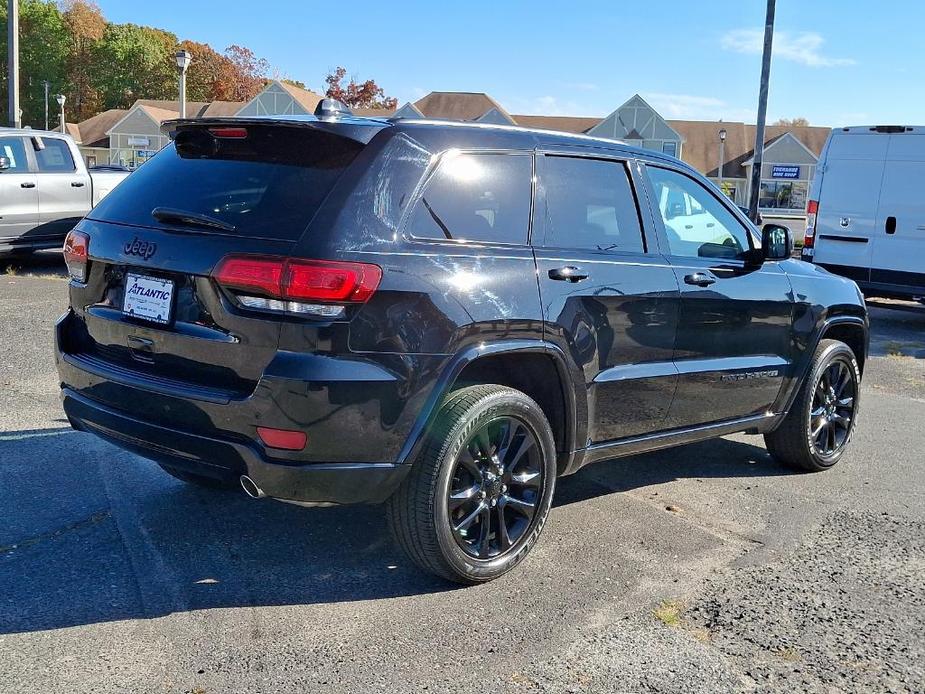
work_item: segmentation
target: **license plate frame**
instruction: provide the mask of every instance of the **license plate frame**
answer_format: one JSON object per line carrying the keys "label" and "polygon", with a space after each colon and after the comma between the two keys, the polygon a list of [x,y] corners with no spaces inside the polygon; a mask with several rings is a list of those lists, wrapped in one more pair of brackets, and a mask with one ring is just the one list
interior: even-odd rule
{"label": "license plate frame", "polygon": [[122,313],[127,317],[161,325],[169,325],[173,318],[176,283],[172,280],[136,272],[127,272],[125,276],[125,287],[122,305]]}

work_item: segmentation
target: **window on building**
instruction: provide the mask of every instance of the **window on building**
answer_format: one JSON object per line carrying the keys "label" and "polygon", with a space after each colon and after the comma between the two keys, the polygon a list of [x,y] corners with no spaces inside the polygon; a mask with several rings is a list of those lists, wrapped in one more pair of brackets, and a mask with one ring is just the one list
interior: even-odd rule
{"label": "window on building", "polygon": [[697,181],[679,172],[650,166],[647,170],[665,229],[671,254],[676,256],[736,259],[750,247],[747,230],[727,208],[711,193]]}
{"label": "window on building", "polygon": [[525,244],[527,240],[532,191],[532,156],[525,154],[460,154],[450,153],[443,158],[436,173],[431,177],[412,214],[409,227],[410,233],[417,238],[444,239],[515,244]]}
{"label": "window on building", "polygon": [[802,212],[805,208],[807,199],[808,181],[788,181],[762,180],[760,186],[759,208]]}
{"label": "window on building", "polygon": [[45,145],[43,149],[36,149],[35,154],[39,172],[44,173],[71,173],[75,171],[75,165],[68,144],[63,140],[52,138],[42,138],[41,142]]}
{"label": "window on building", "polygon": [[677,157],[678,145],[676,142],[666,141],[662,145],[662,151],[663,153],[673,157]]}
{"label": "window on building", "polygon": [[25,145],[23,139],[19,137],[0,137],[0,156],[4,157],[8,160],[9,172],[14,173],[25,173],[29,171]]}
{"label": "window on building", "polygon": [[629,181],[625,165],[619,162],[567,157],[546,156],[542,172],[546,200],[544,246],[578,248],[617,252],[644,252],[637,206]]}

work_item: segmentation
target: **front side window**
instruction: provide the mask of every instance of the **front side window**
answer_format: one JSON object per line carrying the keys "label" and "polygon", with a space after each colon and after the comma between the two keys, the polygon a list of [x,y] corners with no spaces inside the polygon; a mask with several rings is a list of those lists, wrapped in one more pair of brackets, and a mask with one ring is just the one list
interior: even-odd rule
{"label": "front side window", "polygon": [[[8,169],[4,170],[12,173],[27,173],[29,169],[24,142],[22,138],[18,137],[0,137],[0,157],[4,157],[7,161]],[[4,171],[0,171],[1,176]]]}
{"label": "front side window", "polygon": [[416,238],[515,244],[525,244],[527,240],[532,192],[532,156],[525,154],[479,154],[448,152],[442,159],[437,170],[430,179],[411,216],[409,231]]}
{"label": "front side window", "polygon": [[63,140],[51,138],[44,138],[40,140],[45,146],[41,149],[36,148],[35,154],[39,172],[44,173],[71,173],[75,171],[74,161],[67,143]]}
{"label": "front side window", "polygon": [[663,221],[671,254],[677,256],[734,259],[750,248],[747,230],[727,208],[705,187],[690,177],[675,171],[649,166],[647,172],[653,188],[654,198]]}
{"label": "front side window", "polygon": [[546,201],[545,212],[545,246],[620,252],[644,252],[636,202],[630,185],[625,165],[620,162],[557,156],[546,156],[542,173]]}

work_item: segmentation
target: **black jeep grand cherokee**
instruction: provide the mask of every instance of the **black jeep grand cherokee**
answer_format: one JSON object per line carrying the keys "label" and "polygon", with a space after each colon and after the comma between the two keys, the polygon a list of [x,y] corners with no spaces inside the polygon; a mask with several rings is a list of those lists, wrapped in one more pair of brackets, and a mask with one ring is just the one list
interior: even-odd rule
{"label": "black jeep grand cherokee", "polygon": [[544,527],[557,479],[589,463],[737,432],[761,433],[775,458],[803,470],[824,470],[840,460],[854,427],[868,338],[865,304],[855,284],[792,258],[789,231],[768,225],[761,235],[715,187],[678,160],[611,141],[506,127],[419,121],[380,121],[321,113],[321,117],[180,121],[166,125],[174,141],[108,196],[70,235],[64,248],[71,278],[70,308],[57,325],[56,350],[64,407],[72,425],[149,458],[183,481],[209,486],[242,484],[248,494],[310,505],[385,501],[396,540],[419,566],[454,581],[479,582],[495,578],[523,560]]}

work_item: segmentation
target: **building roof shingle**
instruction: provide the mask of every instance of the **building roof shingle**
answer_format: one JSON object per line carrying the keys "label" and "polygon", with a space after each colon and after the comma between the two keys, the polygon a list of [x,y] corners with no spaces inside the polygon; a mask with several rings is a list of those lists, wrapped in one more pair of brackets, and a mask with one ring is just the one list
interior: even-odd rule
{"label": "building roof shingle", "polygon": [[413,104],[426,118],[446,120],[474,121],[491,109],[497,109],[500,113],[514,121],[504,108],[488,95],[484,93],[456,92],[431,92]]}

